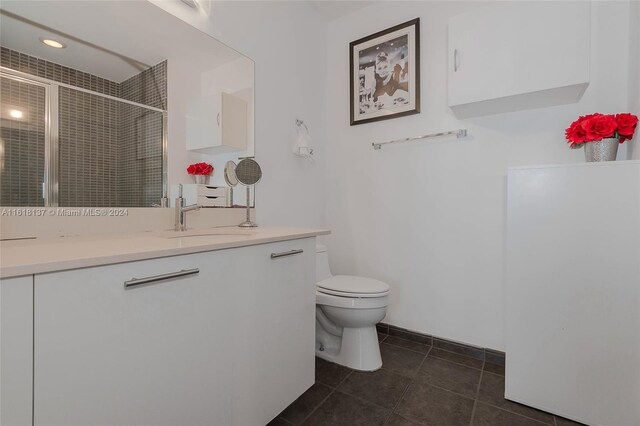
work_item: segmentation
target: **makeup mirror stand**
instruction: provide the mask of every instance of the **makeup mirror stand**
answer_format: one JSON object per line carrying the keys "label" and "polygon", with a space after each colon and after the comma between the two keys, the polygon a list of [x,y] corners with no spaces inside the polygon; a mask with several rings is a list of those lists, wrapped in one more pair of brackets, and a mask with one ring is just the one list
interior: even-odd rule
{"label": "makeup mirror stand", "polygon": [[240,227],[257,227],[256,223],[251,221],[250,214],[250,186],[246,186],[246,221],[238,225]]}
{"label": "makeup mirror stand", "polygon": [[236,178],[240,184],[246,186],[246,221],[240,224],[239,227],[257,227],[256,223],[251,221],[250,216],[250,187],[254,185],[261,180],[262,174],[261,169],[258,163],[254,160],[250,158],[243,158],[236,166],[234,172]]}

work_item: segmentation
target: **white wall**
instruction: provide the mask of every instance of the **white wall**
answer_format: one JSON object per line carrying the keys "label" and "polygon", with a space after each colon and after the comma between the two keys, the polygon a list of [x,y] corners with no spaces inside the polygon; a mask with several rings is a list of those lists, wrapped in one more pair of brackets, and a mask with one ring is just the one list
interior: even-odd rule
{"label": "white wall", "polygon": [[[495,349],[504,349],[504,295],[506,187],[507,166],[584,162],[583,150],[569,150],[564,139],[564,129],[580,115],[594,112],[615,113],[627,110],[628,60],[628,2],[595,2],[593,6],[591,83],[580,103],[570,105],[462,120],[457,120],[446,106],[447,23],[448,17],[487,5],[481,2],[377,2],[367,7],[329,23],[327,55],[327,136],[326,140],[327,224],[333,233],[327,240],[333,272],[369,276],[387,281],[391,286],[391,299],[386,322],[413,330]],[[422,113],[413,116],[356,126],[349,126],[348,42],[417,17],[421,17],[421,89]],[[373,152],[371,142],[467,127],[470,136],[465,140],[445,139],[400,145]]]}
{"label": "white wall", "polygon": [[[628,60],[631,45],[627,26],[629,7],[627,2],[596,2],[593,7],[592,82],[581,102],[577,104],[463,120],[456,119],[446,107],[446,22],[450,16],[485,5],[481,2],[378,2],[326,24],[309,4],[288,2],[212,2],[210,18],[183,7],[179,2],[163,2],[162,6],[256,61],[256,155],[266,175],[258,187],[258,219],[261,225],[328,226],[334,234],[327,238],[334,273],[360,274],[386,280],[392,287],[392,299],[386,322],[410,329],[496,349],[503,349],[504,246],[507,166],[584,162],[584,152],[569,150],[563,137],[564,129],[579,115],[595,112],[616,113],[633,107],[628,98],[629,71],[638,67]],[[354,127],[349,126],[348,42],[419,16],[421,20],[422,114]],[[374,152],[370,142],[458,128],[468,128],[470,136],[465,141],[441,140],[398,146]],[[301,118],[309,124],[317,154],[314,166],[292,156],[290,150],[293,119]],[[620,158],[628,154],[622,148]]]}
{"label": "white wall", "polygon": [[[628,111],[640,117],[640,0],[631,2],[629,17],[629,54],[630,58],[629,65],[629,88]],[[629,159],[633,159],[640,160],[640,130],[636,130],[636,135],[629,145]]]}
{"label": "white wall", "polygon": [[[309,4],[290,2],[201,2],[211,15],[191,10],[179,1],[153,1],[159,6],[249,57],[255,61],[255,145],[256,159],[263,169],[263,179],[257,186],[257,217],[259,225],[314,226],[323,226],[325,198],[323,189],[325,145],[324,89],[326,54],[326,23]],[[291,154],[292,134],[296,117],[308,123],[316,150],[315,163],[310,164]]]}

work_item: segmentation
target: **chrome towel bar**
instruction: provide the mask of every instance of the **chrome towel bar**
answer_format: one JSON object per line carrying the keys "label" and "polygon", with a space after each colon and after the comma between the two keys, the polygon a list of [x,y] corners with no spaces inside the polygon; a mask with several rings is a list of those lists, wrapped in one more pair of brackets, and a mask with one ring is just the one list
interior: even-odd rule
{"label": "chrome towel bar", "polygon": [[382,145],[392,144],[402,142],[407,142],[421,139],[438,137],[452,135],[456,135],[459,139],[467,136],[467,129],[459,129],[457,130],[437,133],[418,136],[377,143],[376,142],[372,143],[374,150],[380,150],[382,147]]}

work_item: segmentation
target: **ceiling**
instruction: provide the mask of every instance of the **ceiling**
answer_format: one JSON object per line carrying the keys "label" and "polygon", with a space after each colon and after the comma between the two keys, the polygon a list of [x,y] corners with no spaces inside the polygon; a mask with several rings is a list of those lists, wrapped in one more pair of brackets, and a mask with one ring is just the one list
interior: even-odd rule
{"label": "ceiling", "polygon": [[310,1],[311,6],[315,8],[322,15],[328,20],[333,20],[346,15],[370,5],[373,1],[364,0],[356,1],[347,0],[343,1],[337,0],[327,0],[325,1]]}
{"label": "ceiling", "polygon": [[[205,69],[211,69],[237,59],[242,55],[215,39],[187,24],[147,1],[18,1],[2,0],[1,6],[0,39],[2,46],[117,82],[121,82],[145,69],[166,59],[188,61]],[[62,49],[49,48],[39,41],[40,36],[64,42],[68,47]]]}

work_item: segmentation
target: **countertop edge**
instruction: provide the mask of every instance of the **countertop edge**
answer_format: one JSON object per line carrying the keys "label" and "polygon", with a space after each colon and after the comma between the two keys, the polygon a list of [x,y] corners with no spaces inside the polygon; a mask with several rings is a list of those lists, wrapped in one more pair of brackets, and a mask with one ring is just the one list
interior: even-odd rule
{"label": "countertop edge", "polygon": [[60,260],[53,260],[49,262],[43,262],[14,266],[0,267],[0,279],[11,278],[47,273],[124,263],[173,256],[228,249],[277,242],[307,238],[330,234],[330,230],[314,229],[303,231],[299,230],[278,235],[257,236],[253,238],[234,241],[211,243],[194,246],[123,253],[85,258]]}

